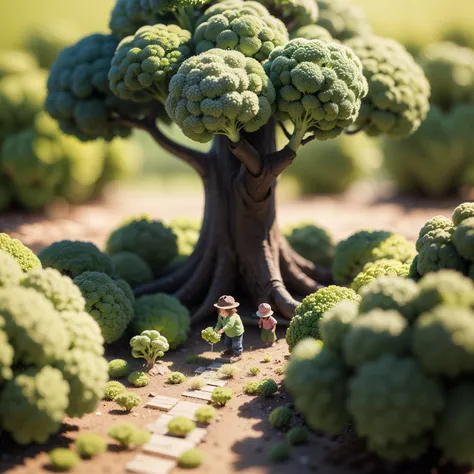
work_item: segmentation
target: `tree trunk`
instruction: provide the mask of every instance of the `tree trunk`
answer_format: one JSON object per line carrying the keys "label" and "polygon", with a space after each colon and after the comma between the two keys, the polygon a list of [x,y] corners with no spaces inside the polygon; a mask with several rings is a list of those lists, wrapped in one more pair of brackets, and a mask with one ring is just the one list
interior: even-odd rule
{"label": "tree trunk", "polygon": [[262,160],[262,169],[254,174],[236,156],[228,139],[223,136],[217,136],[208,155],[207,174],[203,178],[205,194],[205,209],[200,238],[193,253],[181,266],[162,278],[136,289],[137,295],[163,291],[172,293],[188,306],[197,308],[192,315],[192,322],[199,321],[214,311],[213,305],[221,295],[235,293],[237,287],[249,295],[255,305],[264,302],[270,303],[276,313],[290,320],[299,301],[291,295],[290,291],[297,295],[303,296],[315,291],[320,287],[316,279],[326,283],[330,280],[329,272],[319,268],[293,251],[279,230],[276,219],[275,191],[278,175],[272,175],[272,167],[265,164],[262,157],[273,157],[276,151],[275,123],[270,123],[257,132],[242,136]]}

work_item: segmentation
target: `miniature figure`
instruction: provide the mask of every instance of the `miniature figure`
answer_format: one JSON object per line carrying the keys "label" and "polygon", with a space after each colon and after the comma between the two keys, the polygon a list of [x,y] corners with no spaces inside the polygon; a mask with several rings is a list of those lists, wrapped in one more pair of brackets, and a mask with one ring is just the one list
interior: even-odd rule
{"label": "miniature figure", "polygon": [[277,320],[272,317],[273,311],[271,307],[268,303],[263,303],[259,305],[258,310],[256,314],[259,318],[259,326],[262,330],[261,337],[264,342],[266,347],[272,346],[276,341],[276,332]]}
{"label": "miniature figure", "polygon": [[218,321],[214,330],[221,334],[225,334],[225,340],[226,350],[220,355],[232,355],[231,362],[236,362],[242,359],[244,327],[240,317],[237,312],[236,308],[240,305],[231,295],[224,295],[219,298],[218,302],[213,305],[217,308],[218,314]]}

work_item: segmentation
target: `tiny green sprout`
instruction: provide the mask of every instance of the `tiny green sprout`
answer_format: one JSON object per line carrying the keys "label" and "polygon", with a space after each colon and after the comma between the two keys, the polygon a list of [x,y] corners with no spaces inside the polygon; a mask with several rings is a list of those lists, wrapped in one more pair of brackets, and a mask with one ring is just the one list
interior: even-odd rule
{"label": "tiny green sprout", "polygon": [[267,354],[263,359],[263,363],[267,363],[271,362],[272,357],[271,354]]}
{"label": "tiny green sprout", "polygon": [[251,367],[249,370],[249,374],[253,376],[257,376],[261,371],[261,369],[257,367]]}
{"label": "tiny green sprout", "polygon": [[282,367],[276,367],[274,370],[277,375],[283,375],[284,373],[284,368]]}

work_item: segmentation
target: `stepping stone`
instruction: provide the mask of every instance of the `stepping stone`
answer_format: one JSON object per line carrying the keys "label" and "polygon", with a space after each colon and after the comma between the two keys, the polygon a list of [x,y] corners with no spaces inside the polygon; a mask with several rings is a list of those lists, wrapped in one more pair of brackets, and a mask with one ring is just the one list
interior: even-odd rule
{"label": "stepping stone", "polygon": [[202,400],[211,401],[212,397],[212,393],[207,391],[197,390],[188,390],[182,394],[184,396],[189,398],[193,398]]}
{"label": "stepping stone", "polygon": [[183,401],[179,401],[179,402],[168,414],[173,417],[178,416],[184,416],[189,418],[195,421],[195,412],[201,407],[205,405],[198,403]]}
{"label": "stepping stone", "polygon": [[207,429],[203,428],[196,428],[188,434],[185,439],[185,440],[190,442],[194,444],[194,446],[195,446],[201,442],[207,434]]}
{"label": "stepping stone", "polygon": [[199,374],[201,374],[207,370],[207,367],[197,367],[199,368],[195,369],[194,373]]}
{"label": "stepping stone", "polygon": [[225,364],[230,364],[232,363],[230,359],[229,358],[219,357],[215,359],[215,362]]}
{"label": "stepping stone", "polygon": [[176,461],[168,459],[162,459],[152,456],[142,454],[138,454],[135,458],[126,465],[126,471],[138,474],[167,474],[177,465]]}
{"label": "stepping stone", "polygon": [[216,371],[222,367],[223,365],[222,363],[218,362],[213,362],[208,368],[208,370],[211,370]]}
{"label": "stepping stone", "polygon": [[216,387],[222,387],[226,386],[228,382],[227,380],[217,379],[206,378],[206,380],[207,384]]}
{"label": "stepping stone", "polygon": [[143,446],[143,450],[148,453],[160,455],[167,458],[177,458],[184,452],[195,447],[195,443],[192,442],[185,439],[158,434],[154,434],[146,445]]}
{"label": "stepping stone", "polygon": [[160,434],[164,435],[164,434],[168,433],[168,424],[174,417],[167,414],[159,417],[155,422],[150,424],[146,426],[146,429],[152,433],[156,434]]}
{"label": "stepping stone", "polygon": [[205,386],[200,389],[201,391],[206,392],[212,393],[217,387],[209,384]]}
{"label": "stepping stone", "polygon": [[201,374],[199,377],[207,380],[208,379],[217,379],[216,371],[211,370],[207,370]]}
{"label": "stepping stone", "polygon": [[176,405],[177,405],[180,400],[175,398],[162,396],[156,396],[149,400],[145,406],[146,407],[156,409],[168,412]]}

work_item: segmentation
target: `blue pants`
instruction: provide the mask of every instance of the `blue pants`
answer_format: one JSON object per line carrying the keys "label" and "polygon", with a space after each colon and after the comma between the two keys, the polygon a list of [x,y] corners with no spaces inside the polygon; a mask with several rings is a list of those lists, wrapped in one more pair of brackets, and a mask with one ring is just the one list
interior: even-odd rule
{"label": "blue pants", "polygon": [[226,335],[225,334],[225,339],[224,341],[225,345],[228,350],[232,350],[235,356],[239,356],[242,354],[243,350],[243,333],[242,335],[235,337],[231,338]]}

